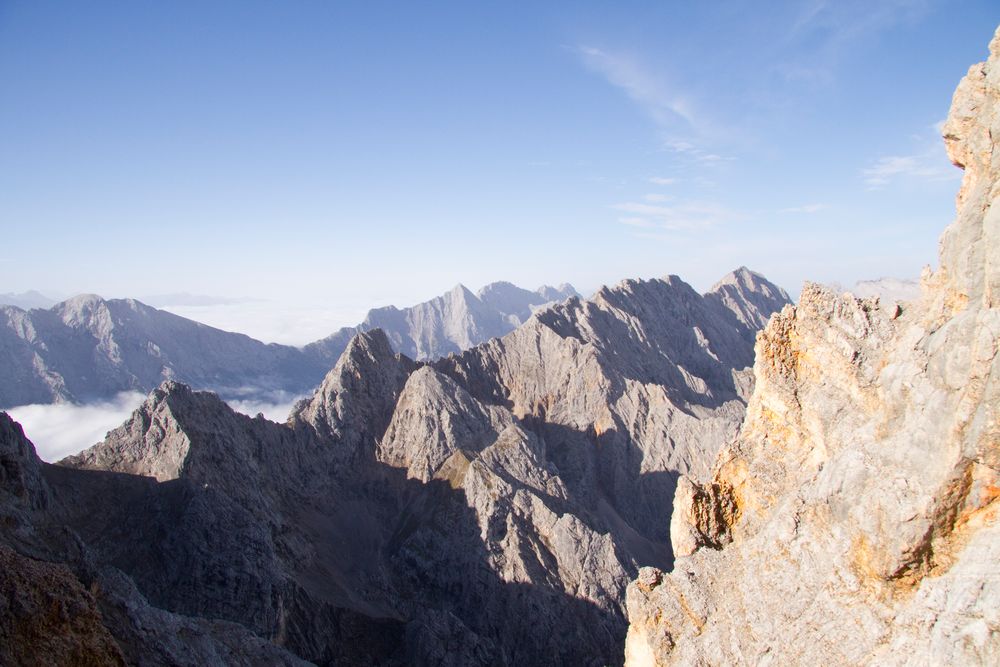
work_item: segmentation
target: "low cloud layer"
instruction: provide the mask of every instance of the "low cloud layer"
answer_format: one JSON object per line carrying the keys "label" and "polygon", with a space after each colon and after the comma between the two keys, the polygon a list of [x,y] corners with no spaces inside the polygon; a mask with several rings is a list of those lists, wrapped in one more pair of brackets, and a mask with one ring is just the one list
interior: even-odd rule
{"label": "low cloud layer", "polygon": [[285,392],[274,392],[281,395],[272,396],[270,400],[262,400],[251,398],[240,400],[226,400],[227,404],[234,410],[252,417],[262,413],[267,420],[281,423],[285,422],[289,416],[294,406],[304,396],[294,396]]}
{"label": "low cloud layer", "polygon": [[293,345],[303,345],[328,336],[344,326],[354,326],[363,320],[368,308],[378,304],[346,304],[342,306],[314,305],[295,305],[266,301],[249,301],[238,303],[211,305],[168,305],[161,309],[223,330],[242,333],[262,341]]}
{"label": "low cloud layer", "polygon": [[34,404],[15,407],[7,410],[11,417],[22,425],[27,436],[34,444],[40,458],[51,463],[87,448],[103,440],[107,432],[122,424],[143,401],[146,395],[136,392],[122,392],[110,401],[82,405],[68,404]]}
{"label": "low cloud layer", "polygon": [[[54,462],[83,450],[105,439],[107,432],[123,424],[142,403],[147,395],[137,392],[122,392],[112,400],[82,405],[72,404],[35,404],[19,406],[6,410],[14,420],[21,424],[27,437],[32,441],[40,458],[48,462]],[[280,392],[271,401],[248,399],[227,401],[231,408],[238,412],[251,416],[261,413],[269,420],[282,423],[287,419],[294,405],[302,397]]]}

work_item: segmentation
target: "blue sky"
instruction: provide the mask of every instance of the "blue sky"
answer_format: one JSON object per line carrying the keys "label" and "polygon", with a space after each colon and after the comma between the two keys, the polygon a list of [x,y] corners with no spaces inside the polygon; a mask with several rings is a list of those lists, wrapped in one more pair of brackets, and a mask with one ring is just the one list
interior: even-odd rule
{"label": "blue sky", "polygon": [[935,125],[945,118],[955,85],[971,64],[983,60],[1000,15],[997,2],[794,2],[647,3],[17,2],[1,0],[0,22],[0,292],[38,289],[59,295],[87,291],[111,297],[179,292],[313,303],[344,310],[345,324],[367,305],[413,303],[462,282],[474,288],[500,278],[528,286],[569,281],[585,289],[624,278],[679,274],[700,289],[743,263],[797,293],[803,280],[852,282],[880,276],[913,276],[936,259],[937,235],[951,219],[960,172],[948,165]]}

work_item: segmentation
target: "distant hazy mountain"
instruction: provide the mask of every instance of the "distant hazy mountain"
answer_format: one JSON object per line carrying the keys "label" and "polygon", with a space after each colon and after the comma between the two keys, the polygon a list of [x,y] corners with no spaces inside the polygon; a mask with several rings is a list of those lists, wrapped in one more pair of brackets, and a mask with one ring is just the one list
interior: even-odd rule
{"label": "distant hazy mountain", "polygon": [[877,296],[886,301],[911,301],[920,296],[920,281],[916,279],[908,279],[888,278],[884,277],[874,280],[859,281],[851,291],[859,297],[872,297]]}
{"label": "distant hazy mountain", "polygon": [[579,294],[571,285],[564,284],[557,288],[544,286],[534,291],[523,289],[507,282],[495,282],[484,287],[475,295],[461,283],[446,294],[408,308],[401,309],[391,306],[370,310],[360,326],[343,328],[326,338],[306,346],[303,351],[336,361],[355,334],[379,328],[385,332],[394,350],[417,360],[428,360],[463,351],[488,340],[508,333],[527,320],[535,309]]}
{"label": "distant hazy mountain", "polygon": [[198,387],[209,388],[228,398],[263,396],[277,392],[305,393],[317,384],[328,369],[326,362],[292,347],[265,344],[241,334],[222,331],[146,305],[131,299],[104,299],[95,295],[79,295],[48,309],[25,310],[10,306],[0,306],[0,406],[67,401],[85,401],[108,398],[127,390],[148,391],[166,379],[181,379]]}
{"label": "distant hazy mountain", "polygon": [[920,281],[916,279],[906,279],[886,277],[875,279],[859,281],[852,286],[846,286],[838,282],[827,283],[825,286],[832,291],[839,294],[849,292],[858,297],[864,298],[879,297],[882,301],[901,302],[916,300],[920,294]]}
{"label": "distant hazy mountain", "polygon": [[9,305],[24,309],[39,308],[48,308],[56,304],[56,301],[37,291],[32,290],[21,293],[6,293],[0,294],[0,305]]}
{"label": "distant hazy mountain", "polygon": [[382,327],[396,350],[421,359],[457,352],[508,332],[530,316],[533,308],[576,293],[570,286],[544,287],[534,293],[503,282],[485,286],[478,297],[460,285],[445,295],[403,310],[391,306],[372,310],[361,325],[344,329],[304,348],[262,343],[245,335],[223,331],[129,299],[104,299],[95,295],[79,295],[45,310],[0,305],[0,408],[33,403],[105,399],[125,390],[150,391],[166,379],[177,379],[200,389],[209,389],[228,399],[288,400],[289,395],[304,395],[316,387],[356,333]]}

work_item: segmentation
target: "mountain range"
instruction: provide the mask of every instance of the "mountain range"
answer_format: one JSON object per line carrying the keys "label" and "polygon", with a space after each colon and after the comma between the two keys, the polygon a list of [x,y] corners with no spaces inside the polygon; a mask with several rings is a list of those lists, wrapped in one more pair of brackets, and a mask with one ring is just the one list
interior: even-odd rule
{"label": "mountain range", "polygon": [[146,305],[133,299],[103,299],[95,295],[80,295],[45,309],[24,310],[15,306],[0,306],[0,391],[0,406],[69,401],[84,402],[111,398],[121,391],[149,391],[168,378],[217,392],[225,398],[281,402],[313,391],[356,333],[382,328],[396,349],[418,359],[429,359],[464,349],[512,330],[545,304],[577,294],[571,286],[544,287],[532,292],[507,283],[492,283],[477,295],[460,285],[447,294],[409,308],[388,307],[371,310],[361,325],[342,329],[320,341],[298,348],[261,342],[241,334],[222,331]]}
{"label": "mountain range", "polygon": [[[8,567],[0,582],[18,580],[13,629],[0,623],[7,655],[32,650],[56,660],[70,650],[101,656],[102,661],[153,664],[268,664],[465,665],[620,664],[626,627],[625,587],[643,566],[669,567],[673,559],[666,523],[679,474],[706,481],[711,459],[737,433],[751,389],[754,335],[774,312],[790,304],[787,294],[755,273],[740,268],[702,296],[676,276],[603,288],[587,301],[575,296],[538,312],[508,334],[441,359],[422,363],[398,352],[381,328],[356,334],[310,399],[300,402],[285,425],[235,413],[215,395],[167,380],[105,441],[56,465],[41,463],[17,425],[3,416],[0,542]],[[39,645],[33,610],[50,604],[73,606],[87,622],[57,630],[68,637],[62,646]]]}

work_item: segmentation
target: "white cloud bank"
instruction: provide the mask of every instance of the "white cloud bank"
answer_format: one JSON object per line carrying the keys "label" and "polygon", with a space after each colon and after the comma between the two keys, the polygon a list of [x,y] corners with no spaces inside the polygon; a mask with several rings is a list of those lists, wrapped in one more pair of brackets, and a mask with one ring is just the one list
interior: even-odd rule
{"label": "white cloud bank", "polygon": [[[147,395],[137,392],[122,392],[112,400],[81,405],[68,403],[54,404],[33,404],[14,407],[6,410],[11,417],[22,425],[26,435],[33,443],[40,458],[48,462],[54,462],[90,447],[104,440],[108,432],[123,424],[142,403]],[[269,420],[282,423],[287,419],[295,403],[302,397],[287,395],[274,402],[249,399],[226,401],[236,411],[251,416],[261,413]]]}
{"label": "white cloud bank", "polygon": [[266,419],[279,423],[285,423],[295,405],[300,399],[308,397],[296,395],[283,391],[274,391],[264,394],[248,389],[247,398],[226,400],[226,402],[233,410],[252,417],[262,413]]}
{"label": "white cloud bank", "polygon": [[15,407],[6,410],[11,417],[22,425],[26,435],[34,444],[39,457],[44,461],[53,462],[83,450],[103,440],[107,432],[121,425],[142,402],[145,398],[144,394],[137,392],[122,392],[110,401],[82,405],[70,404],[34,404]]}
{"label": "white cloud bank", "polygon": [[299,346],[324,338],[344,326],[352,326],[362,322],[370,305],[350,304],[343,306],[284,304],[272,301],[255,301],[216,305],[168,305],[161,309],[226,331],[242,333],[264,342]]}

